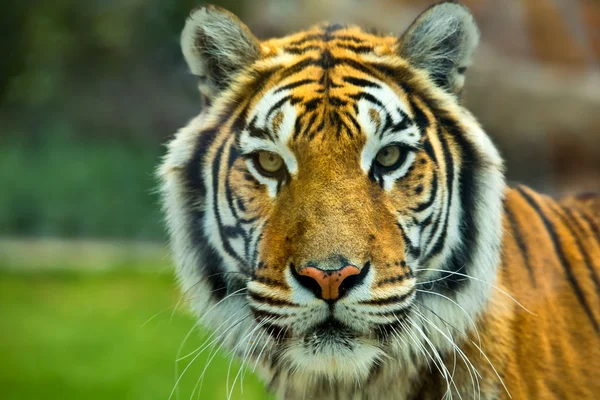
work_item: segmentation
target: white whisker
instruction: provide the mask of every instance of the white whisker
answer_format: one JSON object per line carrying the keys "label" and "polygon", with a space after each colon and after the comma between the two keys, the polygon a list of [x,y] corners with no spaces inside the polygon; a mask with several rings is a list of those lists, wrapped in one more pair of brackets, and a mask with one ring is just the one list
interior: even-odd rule
{"label": "white whisker", "polygon": [[505,384],[493,364],[488,357],[483,351],[474,341],[470,340],[473,345],[477,347],[480,352],[484,357],[487,361],[500,381],[509,397],[512,399],[512,397]]}
{"label": "white whisker", "polygon": [[[175,383],[175,385],[170,394],[168,400],[170,400],[172,397],[181,380],[187,371],[197,358],[201,355],[203,351],[199,351],[188,364],[184,370],[182,372]],[[228,330],[232,329],[234,326],[244,321],[248,316],[247,316],[234,323]]]}
{"label": "white whisker", "polygon": [[[471,317],[464,308],[455,301],[446,296],[436,292],[419,289],[417,289],[417,292],[419,292],[436,295],[441,297],[449,301],[460,309],[463,313],[468,319],[474,329],[478,339],[479,343],[481,343],[481,340],[479,332],[477,326]],[[467,332],[460,332],[464,335],[467,336]]]}
{"label": "white whisker", "polygon": [[[471,377],[473,389],[473,393],[475,394],[475,380],[477,380],[477,386],[479,389],[479,379],[477,375],[482,376],[473,365],[466,355],[456,344],[453,339],[449,337],[444,333],[431,321],[427,318],[421,313],[416,310],[415,311],[417,314],[423,321],[427,323],[439,332],[452,346],[454,351],[458,351],[459,355],[464,362]],[[475,372],[475,376],[472,375],[471,369]]]}
{"label": "white whisker", "polygon": [[412,318],[407,317],[407,321],[412,325],[421,336],[432,352],[434,357],[432,360],[434,359],[439,371],[442,375],[446,381],[447,389],[444,395],[444,399],[449,392],[449,398],[452,398],[451,389],[451,383],[449,379],[449,372],[442,359],[439,353],[433,344],[426,335],[421,329],[416,322],[411,319]]}
{"label": "white whisker", "polygon": [[497,290],[508,297],[524,310],[532,315],[536,316],[536,314],[532,312],[523,305],[507,292],[490,283],[478,278],[473,277],[469,275],[464,274],[452,271],[447,271],[439,269],[419,269],[419,271],[435,271],[449,274],[448,277],[452,275],[457,275],[483,283]]}

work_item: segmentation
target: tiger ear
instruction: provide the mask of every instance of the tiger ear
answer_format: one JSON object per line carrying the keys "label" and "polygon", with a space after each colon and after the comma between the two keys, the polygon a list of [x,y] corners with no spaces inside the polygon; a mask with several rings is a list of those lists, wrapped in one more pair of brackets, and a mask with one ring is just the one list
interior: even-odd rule
{"label": "tiger ear", "polygon": [[192,72],[200,78],[199,90],[209,101],[213,98],[229,84],[234,75],[246,66],[259,59],[260,53],[260,44],[258,40],[242,22],[233,14],[217,6],[208,5],[198,7],[191,12],[187,20],[181,35],[181,48],[187,63]]}
{"label": "tiger ear", "polygon": [[427,71],[432,79],[441,87],[456,95],[460,94],[464,85],[464,74],[471,61],[472,56],[479,41],[479,30],[472,15],[466,7],[452,2],[446,2],[432,6],[421,14],[401,37],[400,44],[400,55],[408,60],[410,64]]}

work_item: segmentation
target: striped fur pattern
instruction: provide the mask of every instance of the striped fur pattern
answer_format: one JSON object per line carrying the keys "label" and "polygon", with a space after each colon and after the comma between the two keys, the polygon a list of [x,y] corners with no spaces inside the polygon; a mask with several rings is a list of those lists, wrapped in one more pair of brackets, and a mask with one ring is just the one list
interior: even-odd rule
{"label": "striped fur pattern", "polygon": [[[557,203],[526,188],[508,189],[504,183],[502,159],[486,134],[460,102],[463,76],[479,36],[469,11],[454,3],[443,3],[426,11],[401,38],[370,33],[352,26],[322,25],[286,37],[259,42],[235,16],[214,6],[193,10],[181,39],[187,61],[200,78],[200,89],[207,104],[202,113],[177,133],[160,170],[164,207],[181,286],[204,325],[214,329],[214,341],[228,348],[247,365],[257,366],[269,389],[282,398],[422,399],[587,398],[600,390],[594,375],[599,368],[600,281],[599,202],[589,197]],[[332,271],[349,264],[360,269],[346,293],[335,302],[322,301],[297,274],[305,265]],[[277,176],[266,175],[256,160],[260,152],[277,155],[285,166]],[[400,159],[389,169],[375,162],[380,151],[391,146],[400,148]]]}

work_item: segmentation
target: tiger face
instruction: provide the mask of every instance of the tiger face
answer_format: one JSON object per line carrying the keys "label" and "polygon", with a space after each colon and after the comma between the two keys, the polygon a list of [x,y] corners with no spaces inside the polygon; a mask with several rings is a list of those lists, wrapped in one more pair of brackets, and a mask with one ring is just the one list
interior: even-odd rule
{"label": "tiger face", "polygon": [[[440,280],[441,276],[464,273],[490,283],[497,262],[501,225],[502,162],[491,142],[459,101],[466,69],[478,39],[478,31],[468,10],[454,3],[443,3],[424,12],[401,37],[383,36],[340,25],[321,25],[288,37],[259,42],[235,16],[217,7],[203,7],[192,11],[182,35],[183,52],[193,72],[198,75],[205,106],[202,113],[175,136],[161,169],[164,205],[181,283],[197,312],[243,360],[255,360],[271,376],[300,376],[357,382],[364,381],[377,368],[387,365],[406,370],[422,362],[421,347],[447,348],[443,333],[428,328],[420,317],[439,313],[464,332],[486,301],[488,288],[455,278]],[[452,299],[465,314],[440,303],[440,296]]]}

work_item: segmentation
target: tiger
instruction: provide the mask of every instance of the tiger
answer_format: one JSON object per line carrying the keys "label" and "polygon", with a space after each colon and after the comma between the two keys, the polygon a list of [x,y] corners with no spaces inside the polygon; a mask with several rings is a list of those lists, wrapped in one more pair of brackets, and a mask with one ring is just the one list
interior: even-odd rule
{"label": "tiger", "polygon": [[[192,73],[197,76],[202,105],[199,113],[171,139],[159,170],[161,198],[180,287],[200,323],[213,332],[209,338],[258,372],[269,392],[281,399],[586,399],[600,397],[600,197],[590,194],[554,200],[525,186],[508,186],[502,157],[489,136],[463,104],[462,96],[466,73],[481,35],[470,10],[455,2],[441,2],[425,10],[401,35],[388,35],[350,25],[324,23],[284,37],[259,41],[235,15],[217,6],[203,5],[190,12],[181,35],[182,53]],[[230,381],[240,383],[240,372]]]}

